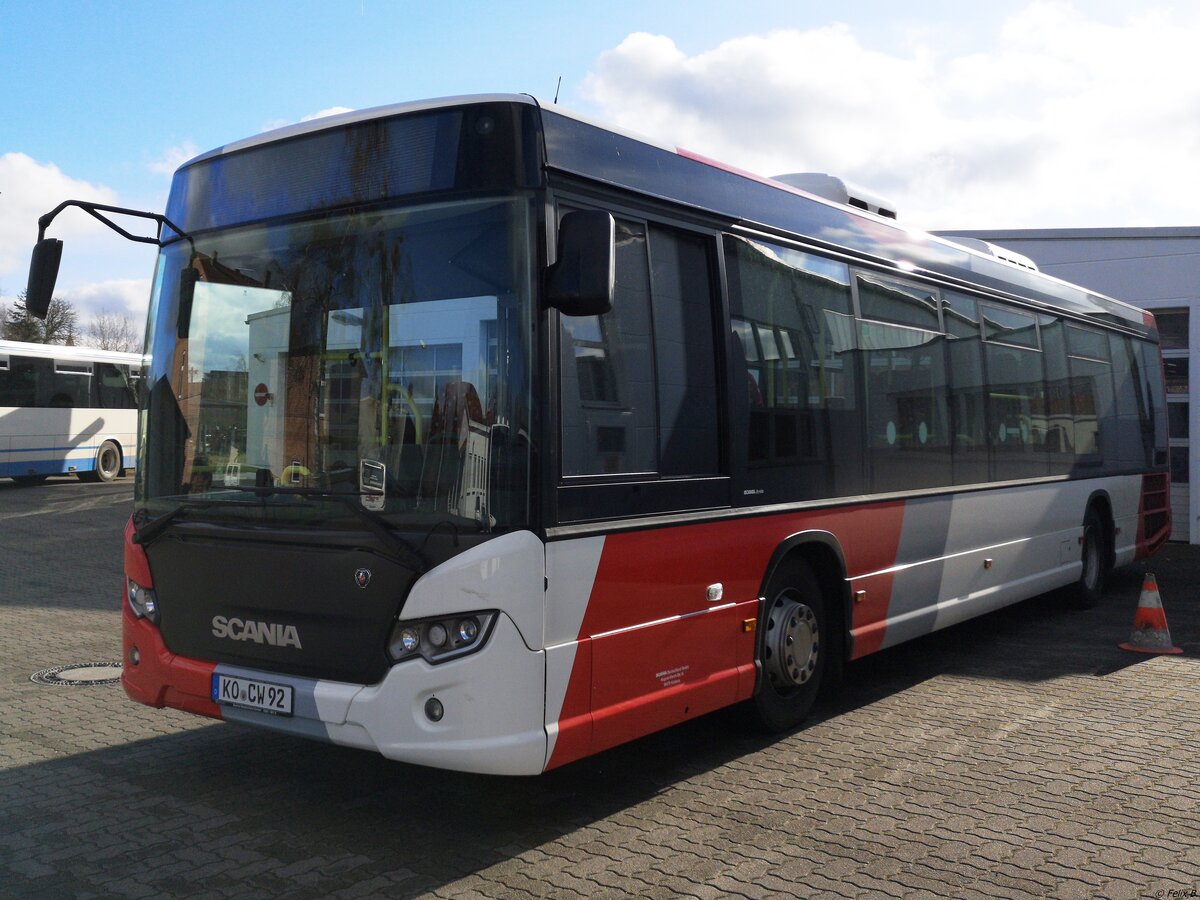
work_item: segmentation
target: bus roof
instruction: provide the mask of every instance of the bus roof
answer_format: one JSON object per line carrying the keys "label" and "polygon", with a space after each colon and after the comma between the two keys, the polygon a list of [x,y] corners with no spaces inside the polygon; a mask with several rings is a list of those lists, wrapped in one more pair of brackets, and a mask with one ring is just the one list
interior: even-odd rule
{"label": "bus roof", "polygon": [[539,109],[546,170],[635,192],[719,216],[733,226],[797,236],[820,247],[884,263],[908,274],[928,274],[969,287],[979,287],[1020,300],[1145,333],[1154,333],[1153,318],[1142,309],[1017,264],[1001,255],[900,225],[892,219],[826,199],[784,182],[743,171],[706,157],[607,125],[526,94],[480,94],[408,102],[349,112],[299,123],[216,148],[184,164],[181,170],[206,160],[323,131],[415,113],[485,103],[512,103]]}
{"label": "bus roof", "polygon": [[142,354],[106,350],[85,347],[54,344],[34,343],[0,340],[0,355],[45,358],[83,362],[105,362],[119,364],[141,365],[143,361]]}

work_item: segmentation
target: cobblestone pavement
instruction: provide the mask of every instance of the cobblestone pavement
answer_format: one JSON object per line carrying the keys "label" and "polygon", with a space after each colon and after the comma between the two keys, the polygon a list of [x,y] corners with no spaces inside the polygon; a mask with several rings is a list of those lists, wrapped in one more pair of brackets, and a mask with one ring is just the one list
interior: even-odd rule
{"label": "cobblestone pavement", "polygon": [[364,753],[143,707],[126,699],[119,685],[49,686],[31,683],[30,673],[50,666],[118,659],[121,531],[131,500],[131,487],[55,480],[36,490],[0,484],[0,897],[207,895],[212,896],[639,896],[1186,897],[1200,891],[1200,548],[1171,545],[1152,561],[1180,656],[1143,657],[1116,649],[1128,635],[1145,564],[1121,571],[1099,607],[1082,613],[1044,597],[850,665],[845,689],[806,728],[774,740],[745,734],[732,714],[717,714],[531,780],[469,776],[404,766]]}

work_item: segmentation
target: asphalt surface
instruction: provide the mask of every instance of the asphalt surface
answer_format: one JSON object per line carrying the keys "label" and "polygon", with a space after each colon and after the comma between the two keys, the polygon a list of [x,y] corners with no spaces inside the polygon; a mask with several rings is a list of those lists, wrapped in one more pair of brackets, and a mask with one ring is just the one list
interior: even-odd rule
{"label": "asphalt surface", "polygon": [[[120,660],[121,532],[133,495],[128,481],[103,486],[58,478],[37,489],[0,482],[0,897],[284,896],[289,897],[511,896],[1184,897],[1200,895],[1200,547],[1169,545],[1154,559],[1114,574],[1107,597],[1093,610],[1076,611],[1045,596],[854,663],[841,694],[823,704],[807,727],[774,739],[746,733],[733,713],[719,713],[536,778],[512,779],[464,775],[396,764],[374,755],[140,706],[110,682],[67,686],[31,682],[35,671]],[[1156,573],[1173,639],[1184,654],[1146,657],[1117,649],[1128,636],[1145,571]]]}

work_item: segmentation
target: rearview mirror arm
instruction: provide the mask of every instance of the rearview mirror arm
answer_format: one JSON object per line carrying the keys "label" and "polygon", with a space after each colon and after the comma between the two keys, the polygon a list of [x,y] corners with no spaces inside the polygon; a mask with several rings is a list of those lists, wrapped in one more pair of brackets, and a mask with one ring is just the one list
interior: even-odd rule
{"label": "rearview mirror arm", "polygon": [[[192,240],[189,235],[163,215],[155,213],[77,200],[67,200],[39,218],[39,241],[45,238],[46,229],[60,212],[69,207],[79,208],[129,240],[142,243],[149,243],[161,247],[171,242],[162,238],[164,225],[180,237]],[[103,214],[110,213],[156,221],[158,228],[154,237],[133,234]]]}

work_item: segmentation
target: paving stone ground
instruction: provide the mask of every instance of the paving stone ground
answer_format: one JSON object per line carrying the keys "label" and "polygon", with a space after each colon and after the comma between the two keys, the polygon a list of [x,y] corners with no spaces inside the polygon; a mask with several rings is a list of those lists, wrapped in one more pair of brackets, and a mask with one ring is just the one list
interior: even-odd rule
{"label": "paving stone ground", "polygon": [[[1093,610],[1078,612],[1044,597],[852,664],[842,694],[824,704],[807,728],[773,739],[746,734],[733,714],[720,713],[534,779],[508,779],[463,775],[400,765],[372,755],[140,706],[126,699],[119,685],[49,686],[30,682],[32,672],[52,666],[119,659],[121,529],[131,503],[130,484],[90,485],[57,479],[36,490],[0,484],[0,897],[149,897],[166,895],[324,897],[776,897],[949,897],[1174,898],[1200,895],[1200,548],[1171,544],[1152,561],[1116,573],[1108,596]],[[1122,651],[1145,570],[1156,572],[1179,656],[1144,657]]]}

